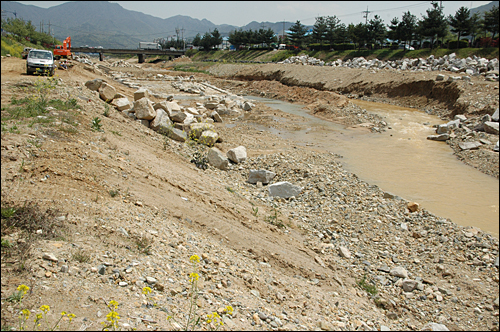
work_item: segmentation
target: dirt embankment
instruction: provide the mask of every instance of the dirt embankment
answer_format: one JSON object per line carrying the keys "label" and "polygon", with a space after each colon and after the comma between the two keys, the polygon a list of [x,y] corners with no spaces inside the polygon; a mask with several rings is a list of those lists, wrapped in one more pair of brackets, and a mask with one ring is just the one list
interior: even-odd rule
{"label": "dirt embankment", "polygon": [[498,106],[498,83],[485,81],[483,77],[473,77],[471,82],[463,81],[434,81],[438,73],[450,77],[450,72],[409,72],[382,70],[372,70],[348,68],[291,65],[264,64],[247,66],[237,65],[217,65],[209,69],[211,73],[223,77],[248,81],[262,80],[277,81],[288,86],[306,87],[318,90],[335,92],[350,97],[383,102],[422,109],[431,109],[433,113],[448,119],[456,114],[482,114],[489,113]]}

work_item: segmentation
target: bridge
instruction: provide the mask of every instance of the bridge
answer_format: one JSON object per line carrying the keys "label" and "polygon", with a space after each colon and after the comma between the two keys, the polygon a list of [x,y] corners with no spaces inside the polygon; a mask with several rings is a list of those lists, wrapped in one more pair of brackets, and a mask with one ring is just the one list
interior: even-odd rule
{"label": "bridge", "polygon": [[112,49],[100,48],[78,47],[71,47],[71,53],[99,53],[99,60],[103,61],[104,57],[104,53],[119,54],[137,54],[139,59],[138,63],[144,63],[145,55],[164,55],[169,56],[169,59],[176,58],[181,56],[185,54],[185,51],[160,50],[148,49]]}

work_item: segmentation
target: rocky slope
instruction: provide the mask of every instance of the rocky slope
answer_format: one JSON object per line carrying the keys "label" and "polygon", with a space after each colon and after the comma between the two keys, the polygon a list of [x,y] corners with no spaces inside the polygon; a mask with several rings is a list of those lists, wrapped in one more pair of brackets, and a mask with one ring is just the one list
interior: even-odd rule
{"label": "rocky slope", "polygon": [[[16,326],[20,308],[29,308],[34,316],[42,304],[50,305],[49,320],[54,323],[62,311],[77,314],[68,329],[100,329],[109,311],[105,303],[118,301],[119,325],[122,329],[161,330],[182,328],[189,313],[192,265],[189,259],[194,253],[200,257],[196,313],[204,317],[198,329],[208,330],[206,315],[217,311],[223,318],[224,330],[414,330],[446,328],[453,330],[498,330],[498,239],[473,227],[464,228],[419,208],[417,204],[381,191],[342,169],[338,156],[290,143],[247,124],[246,120],[266,122],[275,115],[283,118],[284,125],[300,125],[300,119],[257,104],[245,117],[224,117],[224,123],[214,124],[223,142],[215,144],[223,153],[243,144],[249,153],[245,162],[232,165],[225,171],[209,166],[205,171],[191,163],[196,152],[207,150],[203,146],[171,140],[112,108],[106,117],[107,105],[84,83],[98,77],[132,100],[135,89],[114,81],[113,76],[77,63],[66,72],[59,72],[58,87],[50,92],[50,99],[76,98],[78,106],[68,110],[51,109],[41,118],[2,121],[2,207],[29,205],[40,224],[6,229],[2,218],[2,239],[14,246],[2,250],[2,326]],[[6,116],[13,100],[36,94],[31,84],[42,78],[23,76],[23,61],[16,59],[2,59],[2,118]],[[250,169],[266,169],[276,173],[275,181],[287,181],[303,187],[301,194],[289,199],[270,197],[267,186],[247,183]],[[146,66],[128,71],[138,85],[146,87],[156,74],[173,74]],[[193,74],[198,79],[219,87],[241,92],[252,89],[250,85]],[[6,300],[21,283],[31,287],[21,306]],[[166,80],[162,94],[184,95]],[[28,240],[32,245],[29,257],[19,257],[17,252]],[[363,80],[362,73],[350,73],[341,81]],[[100,118],[103,131],[92,130],[93,119]],[[257,67],[251,74],[254,78],[268,74]],[[150,299],[141,292],[146,285],[153,289]],[[475,101],[482,111],[486,94]],[[341,95],[333,105],[335,109],[346,98]],[[69,323],[65,318],[60,328],[65,330]],[[228,305],[234,309],[231,315],[224,311]],[[447,101],[430,101],[435,107]],[[402,96],[394,98],[398,103],[407,100]],[[314,72],[306,82],[314,84]],[[166,319],[173,315],[178,323]],[[308,94],[301,91],[305,103]]]}

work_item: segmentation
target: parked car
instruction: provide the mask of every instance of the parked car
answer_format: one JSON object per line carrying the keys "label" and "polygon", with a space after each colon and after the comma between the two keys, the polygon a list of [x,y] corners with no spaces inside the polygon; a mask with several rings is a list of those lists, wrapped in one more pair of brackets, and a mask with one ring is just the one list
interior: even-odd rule
{"label": "parked car", "polygon": [[408,51],[412,51],[416,49],[415,48],[409,45],[404,44],[400,44],[398,47],[398,49],[404,49]]}
{"label": "parked car", "polygon": [[34,48],[29,47],[25,47],[23,50],[21,56],[22,54],[22,59],[26,59],[29,53],[29,51],[30,51]]}
{"label": "parked car", "polygon": [[55,71],[55,67],[53,55],[51,51],[35,49],[32,49],[28,54],[27,58],[26,69],[27,74],[29,75],[33,73],[45,73],[49,75],[49,76],[53,76]]}

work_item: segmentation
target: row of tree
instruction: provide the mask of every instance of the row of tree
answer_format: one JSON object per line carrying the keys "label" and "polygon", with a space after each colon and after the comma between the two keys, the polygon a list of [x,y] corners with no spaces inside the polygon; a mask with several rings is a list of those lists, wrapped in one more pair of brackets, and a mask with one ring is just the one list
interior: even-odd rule
{"label": "row of tree", "polygon": [[388,38],[399,43],[409,44],[413,41],[419,41],[421,46],[423,40],[429,39],[431,49],[437,40],[442,39],[447,36],[449,26],[453,33],[457,35],[457,40],[466,35],[471,36],[473,40],[480,34],[486,36],[489,32],[493,40],[499,31],[499,18],[498,7],[495,6],[482,17],[478,13],[471,15],[469,9],[461,6],[454,15],[450,15],[446,18],[443,13],[443,8],[436,2],[432,2],[432,8],[428,9],[420,21],[409,12],[405,12],[400,22],[397,17],[391,20],[388,31],[382,20],[377,14],[368,23],[350,24],[346,26],[335,16],[317,17],[310,35],[299,20],[290,28],[290,32],[287,36],[290,42],[294,45],[301,47],[312,43],[327,44],[331,45],[351,42],[357,44],[359,48],[365,45],[383,45],[385,39]]}
{"label": "row of tree", "polygon": [[22,18],[8,18],[1,20],[2,29],[5,31],[10,33],[18,42],[22,42],[23,40],[27,40],[34,44],[45,45],[46,47],[55,43],[60,44],[60,41],[56,40],[48,34],[42,32],[36,31],[36,27],[29,21],[25,22]]}

